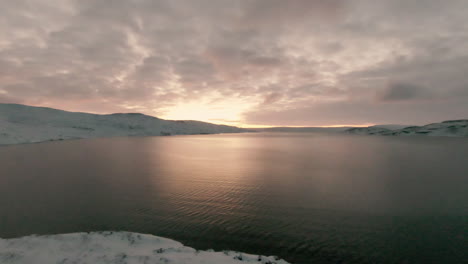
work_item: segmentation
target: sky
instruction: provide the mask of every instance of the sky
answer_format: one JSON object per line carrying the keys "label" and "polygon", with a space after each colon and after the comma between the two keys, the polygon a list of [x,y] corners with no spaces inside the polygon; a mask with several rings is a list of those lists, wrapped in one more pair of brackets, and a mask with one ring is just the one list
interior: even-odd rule
{"label": "sky", "polygon": [[399,124],[416,125],[452,119],[468,118],[468,0],[458,0],[247,0],[16,0],[0,2],[0,103],[17,103],[93,113],[138,112],[167,119],[188,119],[242,126],[323,126],[381,124]]}

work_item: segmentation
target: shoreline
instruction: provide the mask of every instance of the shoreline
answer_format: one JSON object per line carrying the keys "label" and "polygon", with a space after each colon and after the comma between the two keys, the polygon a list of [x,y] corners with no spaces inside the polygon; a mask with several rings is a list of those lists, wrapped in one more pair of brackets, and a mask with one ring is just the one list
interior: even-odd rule
{"label": "shoreline", "polygon": [[161,264],[165,263],[184,264],[220,264],[256,263],[265,264],[291,264],[275,256],[264,256],[233,251],[198,250],[184,245],[177,241],[152,235],[121,231],[100,231],[102,232],[76,233],[49,235],[31,235],[18,238],[4,239],[0,238],[0,262],[16,264],[37,263],[92,263],[101,264],[134,263],[142,264],[147,263]]}

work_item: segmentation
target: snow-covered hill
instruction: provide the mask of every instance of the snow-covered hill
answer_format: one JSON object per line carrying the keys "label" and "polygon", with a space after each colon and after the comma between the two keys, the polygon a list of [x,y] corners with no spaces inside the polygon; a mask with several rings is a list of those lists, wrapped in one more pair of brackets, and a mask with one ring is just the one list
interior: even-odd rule
{"label": "snow-covered hill", "polygon": [[437,136],[460,137],[468,137],[468,119],[464,120],[454,120],[446,121],[439,123],[434,123],[422,126],[412,126],[399,129],[390,129],[382,127],[376,126],[367,127],[363,128],[352,128],[345,131],[345,133],[353,134],[368,135],[375,135],[398,136],[411,136],[415,135],[428,136]]}
{"label": "snow-covered hill", "polygon": [[14,104],[0,104],[0,145],[7,144],[33,143],[38,142],[58,140],[103,137],[128,136],[148,136],[171,135],[194,134],[232,133],[243,132],[247,131],[240,128],[230,126],[220,125],[196,121],[175,121],[165,120],[137,113],[103,115],[69,112],[48,108],[36,107]]}
{"label": "snow-covered hill", "polygon": [[248,263],[267,264],[289,264],[285,261],[274,257],[268,257],[229,251],[219,252],[209,251],[200,251],[183,245],[179,242],[165,238],[135,233],[123,232],[96,232],[92,233],[80,233],[45,236],[31,236],[14,239],[0,239],[0,263],[20,264],[79,263],[112,264],[125,263],[142,264],[146,263],[161,264],[235,264]]}

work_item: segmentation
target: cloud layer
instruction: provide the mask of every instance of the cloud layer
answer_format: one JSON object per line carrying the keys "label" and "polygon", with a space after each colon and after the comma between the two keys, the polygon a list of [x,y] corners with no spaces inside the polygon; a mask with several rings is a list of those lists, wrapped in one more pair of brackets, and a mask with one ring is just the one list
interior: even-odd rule
{"label": "cloud layer", "polygon": [[418,124],[446,119],[468,117],[468,18],[468,6],[464,0],[443,1],[433,0],[392,0],[382,1],[360,0],[217,0],[117,0],[110,2],[95,0],[18,0],[0,2],[0,102],[13,102],[100,113],[136,111],[168,118],[193,119],[238,124],[263,125],[323,125],[381,123],[397,123]]}

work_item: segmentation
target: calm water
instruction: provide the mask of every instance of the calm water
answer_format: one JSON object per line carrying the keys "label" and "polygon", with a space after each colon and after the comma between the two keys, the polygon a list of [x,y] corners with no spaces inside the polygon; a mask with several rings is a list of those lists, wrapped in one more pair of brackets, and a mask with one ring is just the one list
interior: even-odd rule
{"label": "calm water", "polygon": [[350,136],[310,134],[253,133],[221,135],[99,139],[0,147],[0,237],[7,238],[33,234],[44,234],[104,230],[124,230],[152,234],[172,238],[199,249],[229,249],[265,255],[278,255],[293,263],[467,263],[468,257],[468,139],[455,138]]}

